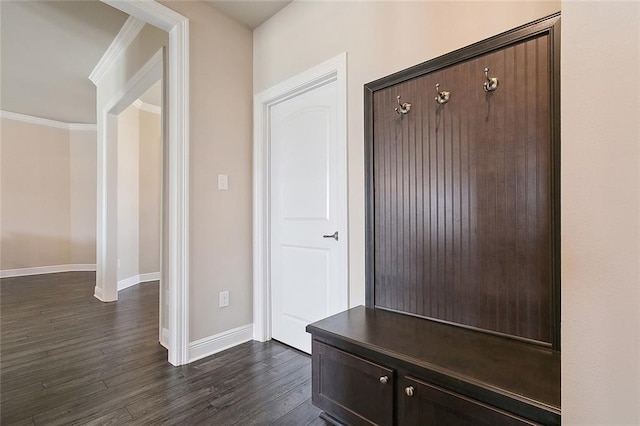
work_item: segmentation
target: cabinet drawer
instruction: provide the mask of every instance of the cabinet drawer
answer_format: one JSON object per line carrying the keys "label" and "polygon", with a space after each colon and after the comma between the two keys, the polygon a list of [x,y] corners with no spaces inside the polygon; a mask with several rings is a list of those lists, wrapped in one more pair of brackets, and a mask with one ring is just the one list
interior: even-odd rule
{"label": "cabinet drawer", "polygon": [[393,411],[394,377],[393,370],[381,366],[314,340],[312,350],[313,380],[312,400],[314,404],[349,425],[393,425]]}
{"label": "cabinet drawer", "polygon": [[423,426],[440,425],[472,426],[485,425],[497,426],[502,425],[533,425],[537,424],[478,401],[424,382],[406,375],[400,384],[398,391],[398,401],[399,405],[398,420],[398,426],[418,425]]}

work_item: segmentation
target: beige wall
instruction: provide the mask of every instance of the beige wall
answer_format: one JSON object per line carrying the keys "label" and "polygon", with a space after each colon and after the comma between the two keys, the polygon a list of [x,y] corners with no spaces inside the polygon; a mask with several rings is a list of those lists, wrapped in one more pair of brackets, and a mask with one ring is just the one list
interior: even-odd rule
{"label": "beige wall", "polygon": [[0,264],[2,270],[73,264],[95,264],[95,153],[96,135],[95,131],[70,130],[2,118],[0,147],[1,155],[1,232],[2,246]]}
{"label": "beige wall", "polygon": [[139,232],[139,171],[140,157],[139,153],[140,143],[139,137],[140,133],[139,110],[135,106],[130,106],[117,116],[117,148],[118,152],[117,199],[118,220],[117,225],[117,256],[119,264],[118,269],[118,281],[135,276],[139,274],[139,249],[140,245]]}
{"label": "beige wall", "polygon": [[161,142],[161,128],[160,115],[143,111],[132,105],[118,115],[118,257],[120,264],[118,271],[118,281],[143,274],[160,272],[160,246]]}
{"label": "beige wall", "polygon": [[555,12],[560,9],[560,2],[326,2],[320,1],[310,2],[295,1],[254,31],[254,93],[258,93],[343,52],[347,51],[348,117],[348,150],[349,258],[350,306],[364,304],[364,122],[363,85],[371,81]]}
{"label": "beige wall", "polygon": [[77,131],[69,131],[70,169],[70,264],[96,264],[96,131]]}
{"label": "beige wall", "polygon": [[[640,82],[640,2],[579,2],[567,1],[562,3],[562,154],[562,406],[564,424],[640,425]],[[603,83],[604,91],[597,89],[597,82]]]}
{"label": "beige wall", "polygon": [[155,273],[160,271],[160,255],[161,239],[160,220],[162,177],[161,115],[139,110],[139,117],[139,245],[139,274]]}
{"label": "beige wall", "polygon": [[70,235],[69,140],[69,130],[33,124],[2,118],[2,153],[1,163],[2,183],[2,249],[1,270],[54,265],[70,264]]}
{"label": "beige wall", "polygon": [[[189,19],[190,33],[190,263],[190,340],[193,341],[252,322],[252,124],[252,32],[201,2],[161,2]],[[230,307],[218,308],[218,293],[223,290],[230,290]],[[229,191],[217,191],[217,177],[220,173],[229,175]]]}

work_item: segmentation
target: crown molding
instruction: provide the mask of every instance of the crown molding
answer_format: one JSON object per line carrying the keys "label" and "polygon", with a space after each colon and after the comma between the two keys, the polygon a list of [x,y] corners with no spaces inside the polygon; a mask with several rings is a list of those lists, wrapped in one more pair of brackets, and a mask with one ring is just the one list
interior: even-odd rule
{"label": "crown molding", "polygon": [[72,131],[96,131],[96,124],[76,123],[69,123],[22,114],[12,112],[8,111],[0,110],[0,118],[4,118],[27,123],[32,124],[45,126],[67,130]]}
{"label": "crown molding", "polygon": [[157,114],[161,114],[161,107],[150,104],[144,102],[139,99],[136,99],[133,103],[132,105],[136,107],[138,109],[147,112]]}
{"label": "crown molding", "polygon": [[146,23],[132,16],[130,16],[124,24],[91,73],[88,78],[96,85],[98,85],[99,81],[103,78],[106,72],[127,48],[140,32]]}

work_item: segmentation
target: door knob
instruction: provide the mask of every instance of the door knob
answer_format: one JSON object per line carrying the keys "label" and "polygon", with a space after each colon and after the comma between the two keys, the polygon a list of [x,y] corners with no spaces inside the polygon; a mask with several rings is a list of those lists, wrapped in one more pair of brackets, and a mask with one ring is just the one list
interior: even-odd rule
{"label": "door knob", "polygon": [[380,383],[383,384],[387,384],[388,382],[388,376],[383,376],[379,378]]}
{"label": "door knob", "polygon": [[413,386],[409,386],[405,388],[405,392],[407,396],[412,397],[414,394],[414,390]]}
{"label": "door knob", "polygon": [[339,235],[338,231],[336,231],[333,234],[329,235],[323,235],[323,238],[334,238],[337,242],[339,239]]}

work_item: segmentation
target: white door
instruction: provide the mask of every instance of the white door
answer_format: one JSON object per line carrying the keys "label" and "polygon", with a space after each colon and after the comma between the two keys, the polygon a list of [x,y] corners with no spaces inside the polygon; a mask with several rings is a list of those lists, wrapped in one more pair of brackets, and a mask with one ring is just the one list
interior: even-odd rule
{"label": "white door", "polygon": [[347,309],[346,183],[346,154],[344,137],[338,133],[339,107],[337,83],[333,80],[270,107],[269,119],[271,158],[270,201],[271,211],[270,238],[271,244],[270,269],[271,273],[272,337],[307,353],[311,353],[311,338],[304,328],[310,323]]}

